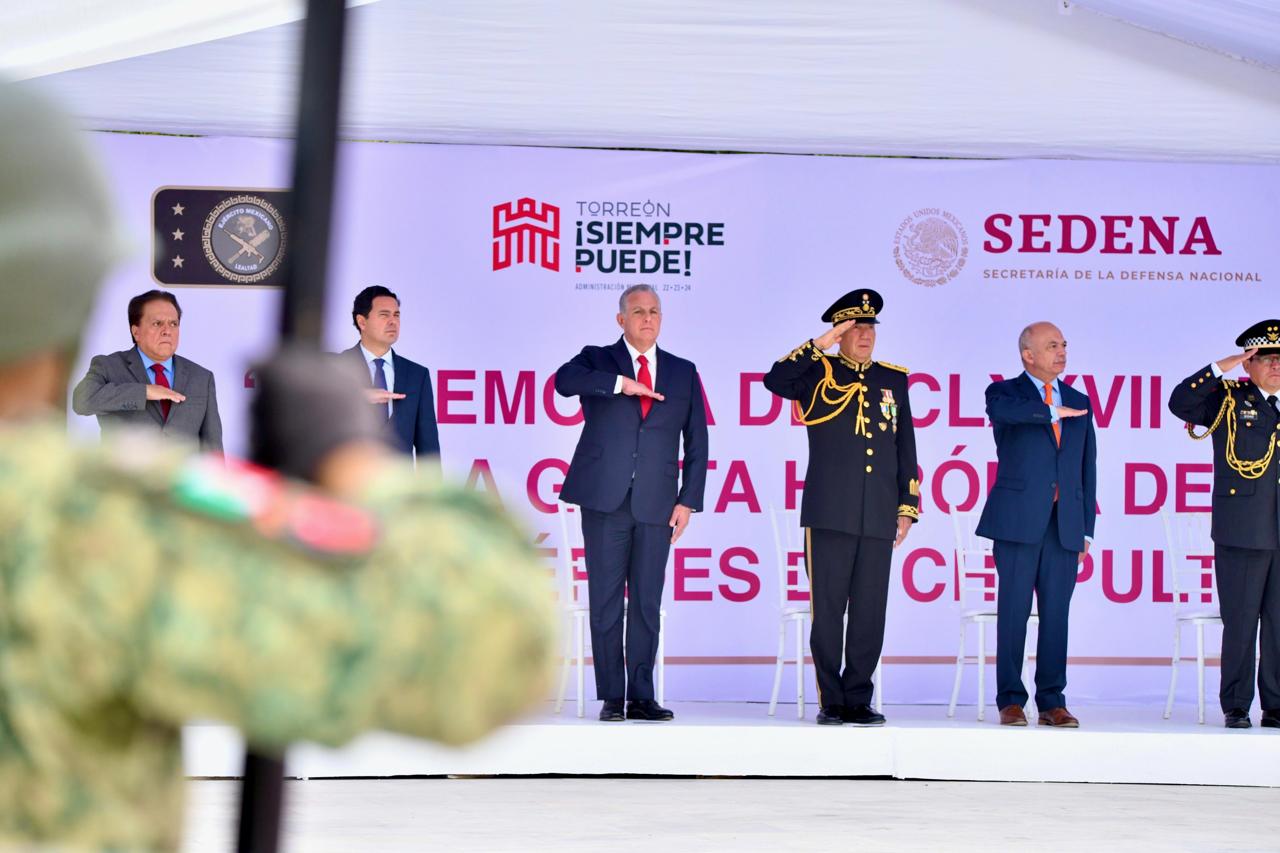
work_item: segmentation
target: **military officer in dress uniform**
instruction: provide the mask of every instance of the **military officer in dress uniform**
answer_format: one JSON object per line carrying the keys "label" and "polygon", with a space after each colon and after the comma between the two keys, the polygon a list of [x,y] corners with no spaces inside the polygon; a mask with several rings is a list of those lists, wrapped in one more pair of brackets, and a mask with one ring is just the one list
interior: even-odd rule
{"label": "military officer in dress uniform", "polygon": [[184,807],[181,725],[190,718],[215,718],[238,727],[260,752],[283,750],[294,739],[338,744],[375,727],[457,743],[477,738],[534,703],[548,685],[556,622],[541,566],[524,532],[486,501],[421,478],[381,449],[381,423],[361,399],[361,382],[333,359],[283,353],[261,369],[254,413],[259,458],[313,480],[315,488],[251,466],[191,455],[148,432],[108,435],[102,445],[76,446],[65,434],[68,371],[101,278],[115,256],[107,192],[74,128],[24,89],[0,86],[0,849],[177,851]]}
{"label": "military officer in dress uniform", "polygon": [[[1254,324],[1235,341],[1244,351],[1201,368],[1173,389],[1168,408],[1186,423],[1190,437],[1201,440],[1212,435],[1214,466],[1211,533],[1215,546],[1215,574],[1223,623],[1220,699],[1227,728],[1249,728],[1258,627],[1261,621],[1260,661],[1257,678],[1263,709],[1261,725],[1280,729],[1280,462],[1276,451],[1280,438],[1280,414],[1277,410],[1277,397],[1280,393],[1280,320],[1273,319]],[[1226,375],[1242,365],[1250,379],[1230,379]],[[1196,425],[1209,428],[1198,436],[1193,429]]]}
{"label": "military officer in dress uniform", "polygon": [[[767,389],[794,402],[797,418],[807,426],[809,456],[801,512],[811,593],[811,646],[820,694],[819,725],[882,725],[886,718],[872,710],[873,676],[881,651],[893,548],[901,544],[919,515],[918,472],[906,368],[872,359],[883,299],[876,291],[864,288],[846,293],[821,316],[832,328],[781,358],[763,380]],[[841,642],[845,652],[845,670],[840,672]],[[848,612],[847,633],[841,630],[846,607]],[[824,352],[838,342],[839,349],[834,355]]]}

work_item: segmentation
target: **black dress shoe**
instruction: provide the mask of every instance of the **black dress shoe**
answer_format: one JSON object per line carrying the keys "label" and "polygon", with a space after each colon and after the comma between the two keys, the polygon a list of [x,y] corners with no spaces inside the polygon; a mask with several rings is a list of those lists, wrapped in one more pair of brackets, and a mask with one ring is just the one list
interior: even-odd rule
{"label": "black dress shoe", "polygon": [[1262,715],[1261,722],[1261,727],[1280,728],[1280,709],[1273,709],[1271,710],[1264,710]]}
{"label": "black dress shoe", "polygon": [[674,716],[673,712],[659,705],[656,701],[649,699],[628,701],[626,709],[626,718],[632,720],[659,721],[667,721],[672,720]]}
{"label": "black dress shoe", "polygon": [[623,700],[604,700],[599,716],[599,721],[612,722],[617,722],[624,721]]}
{"label": "black dress shoe", "polygon": [[1224,717],[1225,723],[1225,727],[1235,729],[1246,729],[1252,726],[1247,710],[1237,708],[1226,711]]}
{"label": "black dress shoe", "polygon": [[841,706],[821,706],[817,714],[816,719],[817,724],[822,725],[840,725],[843,723]]}
{"label": "black dress shoe", "polygon": [[844,723],[861,726],[879,726],[885,724],[887,718],[873,710],[869,704],[858,704],[851,706],[847,705],[842,707],[841,717]]}

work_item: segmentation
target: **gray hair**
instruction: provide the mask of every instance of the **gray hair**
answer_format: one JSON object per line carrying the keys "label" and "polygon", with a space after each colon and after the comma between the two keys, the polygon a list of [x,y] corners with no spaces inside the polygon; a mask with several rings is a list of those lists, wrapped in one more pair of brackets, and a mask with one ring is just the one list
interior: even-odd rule
{"label": "gray hair", "polygon": [[1018,339],[1018,346],[1019,354],[1030,348],[1033,323],[1023,328]]}
{"label": "gray hair", "polygon": [[651,285],[642,283],[633,285],[625,289],[619,297],[619,313],[624,315],[627,311],[627,301],[630,296],[637,293],[652,293],[659,304],[659,308],[661,308],[661,300],[654,288]]}

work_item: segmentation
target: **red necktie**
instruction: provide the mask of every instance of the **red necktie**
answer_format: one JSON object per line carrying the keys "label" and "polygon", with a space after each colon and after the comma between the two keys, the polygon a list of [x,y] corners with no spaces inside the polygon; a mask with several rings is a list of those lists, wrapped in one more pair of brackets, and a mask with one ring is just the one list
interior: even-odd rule
{"label": "red necktie", "polygon": [[[165,375],[164,366],[159,363],[153,363],[151,369],[155,375],[155,384],[165,388],[171,387]],[[159,401],[163,420],[167,422],[172,402],[166,399]]]}
{"label": "red necktie", "polygon": [[[650,390],[653,390],[653,384],[651,374],[648,367],[648,361],[645,355],[640,355],[636,358],[640,366],[637,376],[637,381]],[[645,396],[640,399],[642,418],[646,418],[651,408],[653,401],[651,397]]]}

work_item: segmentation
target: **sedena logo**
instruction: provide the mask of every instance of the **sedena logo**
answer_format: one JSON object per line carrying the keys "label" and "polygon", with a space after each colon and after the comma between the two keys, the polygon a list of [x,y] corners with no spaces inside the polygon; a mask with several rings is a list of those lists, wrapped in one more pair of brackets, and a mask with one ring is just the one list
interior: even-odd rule
{"label": "sedena logo", "polygon": [[492,213],[492,267],[494,271],[505,269],[515,264],[530,264],[554,271],[560,270],[560,208],[556,205],[540,203],[533,198],[524,197],[494,206]]}

